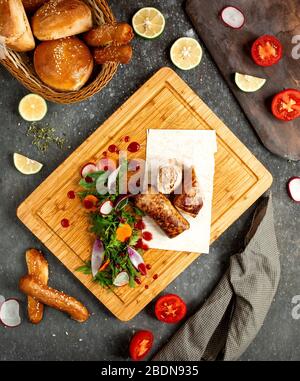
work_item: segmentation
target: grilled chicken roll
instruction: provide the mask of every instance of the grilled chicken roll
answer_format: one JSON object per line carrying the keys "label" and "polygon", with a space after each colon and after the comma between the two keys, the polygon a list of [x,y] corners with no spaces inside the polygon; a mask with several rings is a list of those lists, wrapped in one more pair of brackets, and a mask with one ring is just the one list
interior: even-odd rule
{"label": "grilled chicken roll", "polygon": [[203,201],[202,194],[197,176],[194,167],[192,167],[191,172],[191,180],[189,185],[188,190],[184,189],[183,190],[182,194],[176,195],[174,199],[174,205],[178,210],[188,214],[195,218],[198,214],[203,206]]}
{"label": "grilled chicken roll", "polygon": [[177,236],[190,228],[189,222],[179,213],[166,196],[161,193],[157,193],[151,186],[148,190],[148,193],[135,196],[135,203],[137,207],[151,217],[167,235],[169,238],[173,238]]}

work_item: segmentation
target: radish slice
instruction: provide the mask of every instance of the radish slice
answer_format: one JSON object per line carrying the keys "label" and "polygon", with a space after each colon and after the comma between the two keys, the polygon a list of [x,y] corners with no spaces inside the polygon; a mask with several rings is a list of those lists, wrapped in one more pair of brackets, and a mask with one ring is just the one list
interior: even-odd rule
{"label": "radish slice", "polygon": [[129,277],[126,271],[123,271],[119,273],[115,279],[114,278],[113,284],[118,287],[121,287],[128,284],[129,282]]}
{"label": "radish slice", "polygon": [[82,177],[86,177],[87,175],[98,171],[97,166],[93,163],[88,163],[82,167],[81,171],[81,175]]}
{"label": "radish slice", "polygon": [[92,274],[94,278],[97,274],[102,264],[104,257],[104,247],[103,242],[99,239],[97,238],[94,243],[91,258],[91,264]]}
{"label": "radish slice", "polygon": [[116,182],[119,172],[121,168],[121,166],[120,166],[116,169],[109,175],[107,184],[108,192],[111,194],[115,194],[116,192]]}
{"label": "radish slice", "polygon": [[245,22],[245,18],[242,12],[238,8],[231,6],[229,6],[224,8],[221,12],[221,16],[222,20],[225,24],[226,25],[234,29],[238,29],[242,28]]}
{"label": "radish slice", "polygon": [[287,185],[288,189],[289,196],[297,203],[300,203],[300,177],[294,177],[290,179]]}
{"label": "radish slice", "polygon": [[99,210],[102,215],[109,215],[113,209],[113,205],[112,201],[108,200],[106,201],[104,201],[100,206]]}
{"label": "radish slice", "polygon": [[119,209],[118,208],[122,202],[132,196],[131,194],[127,194],[125,195],[121,195],[115,200],[114,205],[115,209]]}
{"label": "radish slice", "polygon": [[2,305],[5,301],[5,300],[4,296],[0,295],[0,310]]}
{"label": "radish slice", "polygon": [[142,275],[146,275],[147,273],[146,267],[144,261],[142,257],[136,250],[129,246],[127,248],[127,253],[128,251],[129,258],[133,265]]}
{"label": "radish slice", "polygon": [[19,302],[17,300],[13,299],[8,299],[2,303],[0,310],[0,319],[3,324],[8,327],[16,327],[20,325],[21,323]]}

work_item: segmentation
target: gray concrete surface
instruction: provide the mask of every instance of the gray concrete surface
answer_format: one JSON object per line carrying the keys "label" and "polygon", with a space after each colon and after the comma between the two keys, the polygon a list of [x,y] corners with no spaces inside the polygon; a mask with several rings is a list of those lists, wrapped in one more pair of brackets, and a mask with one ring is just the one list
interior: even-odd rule
{"label": "gray concrete surface", "polygon": [[[50,104],[46,120],[67,137],[68,147],[64,152],[52,147],[45,156],[31,146],[31,139],[25,135],[27,124],[18,116],[17,106],[20,99],[28,92],[1,67],[0,72],[0,121],[1,135],[0,158],[1,173],[0,182],[0,233],[0,296],[20,298],[23,321],[19,328],[9,329],[0,326],[0,360],[126,360],[128,356],[128,340],[136,329],[152,329],[155,333],[155,344],[153,353],[161,347],[178,327],[160,324],[153,316],[153,302],[132,321],[125,323],[119,322],[100,304],[16,218],[16,207],[81,143],[137,89],[162,66],[171,66],[202,98],[274,175],[274,183],[272,187],[275,209],[276,228],[281,255],[282,275],[278,292],[264,325],[259,334],[243,356],[242,360],[300,360],[300,321],[292,318],[292,297],[300,294],[300,261],[299,206],[289,199],[286,192],[286,181],[292,176],[300,174],[300,164],[286,161],[271,154],[261,145],[238,105],[206,52],[200,66],[194,70],[186,73],[175,70],[168,57],[169,49],[173,41],[190,31],[192,27],[185,15],[182,0],[151,1],[145,0],[131,1],[110,0],[110,4],[118,19],[129,21],[136,10],[143,6],[151,5],[159,7],[166,17],[166,28],[164,34],[156,41],[146,41],[136,37],[134,44],[134,58],[131,65],[122,67],[106,89],[89,100],[80,104],[65,106]],[[18,292],[18,279],[25,273],[24,252],[29,247],[41,248],[45,253],[50,264],[50,283],[85,302],[93,315],[86,324],[75,323],[66,316],[52,309],[47,309],[42,323],[36,327],[27,322],[25,297]],[[192,265],[167,288],[165,292],[176,292],[186,300],[190,315],[200,306],[216,284],[227,265],[229,256],[240,249],[243,236],[249,224],[253,206],[212,246],[210,255],[202,257]],[[15,170],[12,160],[12,152],[20,152],[43,162],[45,166],[39,174],[29,177],[23,176]]]}

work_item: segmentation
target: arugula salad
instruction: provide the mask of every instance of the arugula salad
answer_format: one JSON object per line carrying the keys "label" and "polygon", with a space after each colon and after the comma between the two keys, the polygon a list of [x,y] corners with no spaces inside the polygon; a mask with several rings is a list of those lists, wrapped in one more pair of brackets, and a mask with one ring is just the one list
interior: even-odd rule
{"label": "arugula salad", "polygon": [[[123,173],[128,170],[127,162],[121,165],[109,174],[104,170],[98,170],[94,164],[88,163],[82,170],[82,178],[79,183],[81,191],[77,193],[81,200],[84,207],[88,212],[91,226],[89,231],[95,235],[95,241],[92,250],[91,259],[76,270],[88,275],[92,275],[94,281],[106,288],[114,286],[119,287],[127,284],[131,287],[141,283],[141,277],[147,274],[147,267],[143,259],[143,252],[149,248],[144,242],[142,236],[142,231],[145,227],[142,220],[143,212],[135,206],[132,200],[132,195],[128,194],[119,194],[118,189],[118,184]],[[97,185],[101,181],[107,185],[107,193],[103,194],[99,193]],[[113,193],[110,192],[113,182],[115,190]]]}

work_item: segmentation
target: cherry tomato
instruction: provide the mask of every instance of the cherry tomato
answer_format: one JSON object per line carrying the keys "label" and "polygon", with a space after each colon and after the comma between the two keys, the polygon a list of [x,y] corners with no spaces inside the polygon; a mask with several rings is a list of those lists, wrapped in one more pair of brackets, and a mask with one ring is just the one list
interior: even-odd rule
{"label": "cherry tomato", "polygon": [[151,331],[142,330],[135,333],[131,340],[129,348],[130,356],[134,361],[138,361],[143,359],[150,351],[152,347],[153,343],[154,337]]}
{"label": "cherry tomato", "polygon": [[155,307],[155,314],[158,320],[167,323],[177,323],[185,317],[187,309],[185,302],[177,295],[173,294],[169,294],[161,297],[157,300]]}
{"label": "cherry tomato", "polygon": [[300,117],[300,91],[293,89],[288,89],[281,92],[274,97],[272,103],[272,112],[275,117],[280,120],[286,121],[290,121]]}
{"label": "cherry tomato", "polygon": [[251,51],[252,57],[256,64],[260,66],[271,66],[277,63],[281,60],[283,53],[283,49],[281,43],[278,39],[273,36],[269,35],[265,35],[260,37],[253,43]]}

